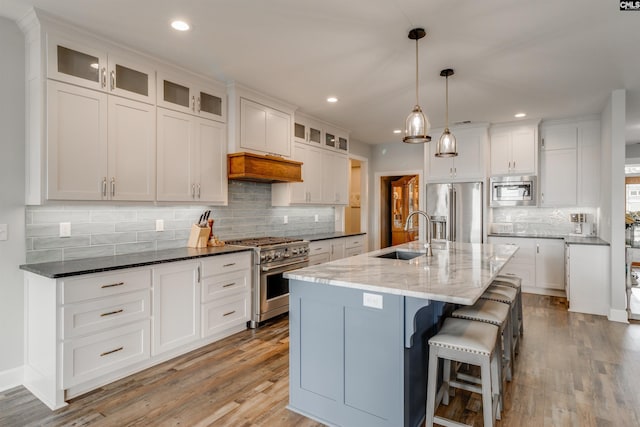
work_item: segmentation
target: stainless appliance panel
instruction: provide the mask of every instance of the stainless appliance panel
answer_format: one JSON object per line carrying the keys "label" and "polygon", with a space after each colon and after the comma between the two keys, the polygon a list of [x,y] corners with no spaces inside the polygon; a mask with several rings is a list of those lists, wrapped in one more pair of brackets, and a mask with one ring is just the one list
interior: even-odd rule
{"label": "stainless appliance panel", "polygon": [[286,272],[305,267],[308,265],[308,259],[303,260],[295,263],[290,263],[276,267],[265,268],[261,268],[259,292],[260,293],[259,310],[259,317],[258,322],[268,319],[278,314],[287,313],[289,304],[289,289],[288,280],[282,276]]}
{"label": "stainless appliance panel", "polygon": [[490,181],[490,189],[489,193],[490,201],[490,206],[494,207],[505,206],[536,206],[537,176],[502,176],[500,177],[492,177]]}
{"label": "stainless appliance panel", "polygon": [[432,222],[431,227],[432,237],[438,239],[443,237],[447,240],[460,242],[481,243],[483,236],[483,197],[482,182],[467,182],[464,183],[427,184],[426,199],[426,211]]}

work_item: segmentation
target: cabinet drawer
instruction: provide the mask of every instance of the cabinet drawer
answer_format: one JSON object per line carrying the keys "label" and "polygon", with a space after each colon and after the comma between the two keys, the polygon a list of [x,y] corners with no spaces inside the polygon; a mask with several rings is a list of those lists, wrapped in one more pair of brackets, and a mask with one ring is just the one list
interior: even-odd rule
{"label": "cabinet drawer", "polygon": [[108,331],[80,338],[71,339],[62,343],[63,371],[63,388],[68,388],[110,373],[146,359],[150,358],[150,320],[145,320]]}
{"label": "cabinet drawer", "polygon": [[218,274],[250,268],[252,252],[248,251],[232,254],[215,256],[208,258],[202,260],[202,277],[206,277]]}
{"label": "cabinet drawer", "polygon": [[62,279],[62,303],[67,304],[91,299],[98,298],[144,289],[150,289],[151,281],[151,269],[142,269],[140,270],[102,274],[83,276],[76,278]]}
{"label": "cabinet drawer", "polygon": [[352,236],[348,237],[345,239],[345,243],[346,249],[357,248],[364,248],[364,242],[365,236],[363,235],[359,235],[357,236]]}
{"label": "cabinet drawer", "polygon": [[321,253],[309,257],[309,264],[307,265],[311,266],[325,263],[330,261],[330,257],[329,253]]}
{"label": "cabinet drawer", "polygon": [[110,297],[62,307],[62,317],[63,321],[61,335],[65,339],[116,327],[134,321],[150,317],[150,290],[144,290],[127,294]]}
{"label": "cabinet drawer", "polygon": [[203,304],[202,311],[202,333],[204,338],[215,334],[233,326],[240,325],[249,320],[250,300],[248,293],[244,293]]}
{"label": "cabinet drawer", "polygon": [[312,256],[319,254],[326,253],[328,254],[330,251],[330,240],[321,240],[323,241],[310,242],[309,247],[309,255]]}
{"label": "cabinet drawer", "polygon": [[488,240],[490,244],[504,244],[515,245],[519,247],[518,251],[514,255],[509,262],[511,264],[528,264],[535,265],[535,239],[523,238],[497,237],[490,236]]}
{"label": "cabinet drawer", "polygon": [[251,277],[251,269],[245,269],[220,275],[211,276],[202,280],[202,302],[205,303],[217,299],[238,293],[247,291],[250,289]]}
{"label": "cabinet drawer", "polygon": [[345,252],[345,256],[348,257],[359,255],[363,253],[363,251],[362,247],[355,247],[353,248],[347,248]]}
{"label": "cabinet drawer", "polygon": [[520,285],[524,288],[536,287],[535,270],[535,265],[515,264],[510,260],[500,272],[501,275],[514,275],[520,277],[522,281]]}

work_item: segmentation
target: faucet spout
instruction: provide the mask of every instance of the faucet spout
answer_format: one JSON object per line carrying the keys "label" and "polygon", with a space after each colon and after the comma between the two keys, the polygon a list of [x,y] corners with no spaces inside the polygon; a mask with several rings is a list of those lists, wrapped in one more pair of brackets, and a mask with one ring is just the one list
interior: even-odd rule
{"label": "faucet spout", "polygon": [[431,220],[429,216],[425,211],[417,210],[410,213],[407,218],[405,223],[404,230],[408,231],[411,218],[417,214],[422,215],[426,219],[427,223],[427,239],[428,243],[426,256],[433,256],[431,242],[432,238],[431,233],[432,226],[431,225]]}

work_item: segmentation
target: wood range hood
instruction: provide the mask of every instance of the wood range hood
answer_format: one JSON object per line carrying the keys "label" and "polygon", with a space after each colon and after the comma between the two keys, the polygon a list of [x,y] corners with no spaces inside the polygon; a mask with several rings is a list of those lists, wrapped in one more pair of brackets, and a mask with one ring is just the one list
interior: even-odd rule
{"label": "wood range hood", "polygon": [[303,182],[301,170],[302,162],[285,159],[278,156],[266,155],[262,155],[246,152],[227,154],[228,162],[228,180],[237,180],[268,183]]}

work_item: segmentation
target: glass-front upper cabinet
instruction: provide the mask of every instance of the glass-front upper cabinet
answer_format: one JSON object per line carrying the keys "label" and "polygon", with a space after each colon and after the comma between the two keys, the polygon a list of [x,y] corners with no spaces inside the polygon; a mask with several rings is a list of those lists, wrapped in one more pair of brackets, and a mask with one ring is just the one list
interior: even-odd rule
{"label": "glass-front upper cabinet", "polygon": [[321,127],[314,124],[301,117],[297,117],[294,126],[294,138],[295,142],[312,143],[319,146],[322,145],[322,132]]}
{"label": "glass-front upper cabinet", "polygon": [[337,147],[339,150],[347,152],[348,150],[348,138],[347,138],[343,136],[339,136],[338,139]]}
{"label": "glass-front upper cabinet", "polygon": [[48,40],[48,55],[47,74],[48,78],[114,94],[120,96],[148,103],[155,103],[155,70],[153,66],[129,59],[96,46],[91,46],[64,39],[51,35]]}
{"label": "glass-front upper cabinet", "polygon": [[336,146],[337,140],[336,135],[328,131],[326,132],[325,133],[325,146],[328,147],[335,148]]}
{"label": "glass-front upper cabinet", "polygon": [[185,80],[184,76],[175,76],[162,72],[158,72],[158,97],[157,104],[166,108],[191,114],[211,119],[222,122],[226,122],[226,96],[223,89],[192,81]]}

